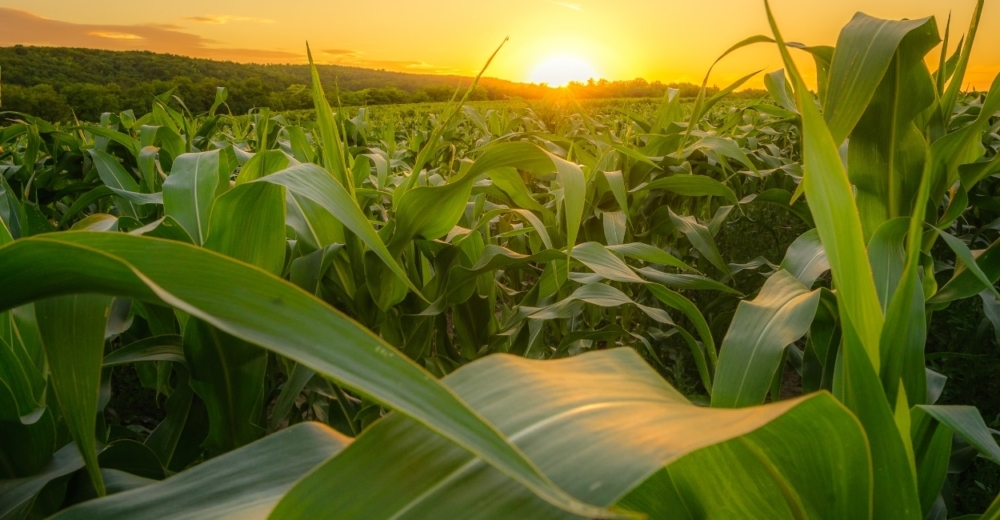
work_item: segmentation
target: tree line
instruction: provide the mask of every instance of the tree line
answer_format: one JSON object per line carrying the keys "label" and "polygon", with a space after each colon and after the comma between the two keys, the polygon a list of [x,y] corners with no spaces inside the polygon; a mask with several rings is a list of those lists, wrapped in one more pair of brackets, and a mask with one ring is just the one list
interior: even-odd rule
{"label": "tree line", "polygon": [[[0,47],[0,111],[24,112],[51,121],[97,121],[102,113],[132,109],[140,116],[150,105],[153,97],[173,89],[193,114],[207,111],[214,101],[217,86],[228,89],[227,107],[234,114],[243,114],[255,107],[269,107],[275,110],[310,109],[312,105],[309,89],[309,71],[307,65],[242,64],[139,51],[112,51],[88,49],[20,46]],[[333,105],[358,106],[446,101],[460,88],[467,87],[472,78],[446,75],[414,74],[323,64],[317,68]],[[626,81],[593,80],[570,84],[568,88],[577,98],[618,98],[661,97],[668,88],[678,88],[682,97],[696,96],[699,86],[688,83],[663,83],[637,79]],[[514,98],[541,99],[555,90],[547,85],[520,83],[484,77],[472,96],[472,100],[494,100]]]}

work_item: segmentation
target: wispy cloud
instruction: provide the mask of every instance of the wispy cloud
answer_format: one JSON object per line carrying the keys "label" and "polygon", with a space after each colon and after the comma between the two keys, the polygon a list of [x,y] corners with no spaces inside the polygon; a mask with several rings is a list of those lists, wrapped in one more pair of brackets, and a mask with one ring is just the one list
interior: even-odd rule
{"label": "wispy cloud", "polygon": [[135,34],[111,31],[95,30],[97,31],[90,31],[87,35],[110,39],[129,40],[143,40],[143,37]]}
{"label": "wispy cloud", "polygon": [[28,11],[0,7],[0,47],[19,44],[29,45],[77,47],[117,50],[145,50],[204,58],[249,62],[299,63],[305,61],[305,53],[227,47],[219,42],[188,32],[178,25],[150,24],[118,25],[102,24],[81,24],[44,18]]}
{"label": "wispy cloud", "polygon": [[202,16],[187,17],[182,20],[202,24],[208,24],[219,25],[231,22],[245,22],[271,24],[274,23],[274,20],[263,18],[241,16],[229,15],[206,15]]}
{"label": "wispy cloud", "polygon": [[550,4],[576,11],[582,11],[582,6],[578,4],[573,4],[564,2],[560,2],[552,0],[547,0]]}
{"label": "wispy cloud", "polygon": [[330,49],[328,50],[322,50],[321,52],[326,55],[331,56],[342,58],[351,57],[358,57],[361,53],[357,51],[346,49]]}
{"label": "wispy cloud", "polygon": [[[265,63],[302,63],[306,61],[305,52],[290,52],[279,50],[251,49],[227,47],[224,43],[189,32],[189,28],[173,24],[146,24],[124,25],[82,24],[48,19],[26,11],[0,7],[0,47],[19,44],[28,45],[78,47],[114,50],[144,50],[220,60]],[[315,53],[316,62],[321,63],[404,72],[434,74],[454,74],[456,69],[416,60],[386,60],[367,56],[363,51],[341,48],[331,48]],[[221,21],[199,23],[223,23],[237,20],[235,16]],[[221,17],[203,17],[215,20]]]}

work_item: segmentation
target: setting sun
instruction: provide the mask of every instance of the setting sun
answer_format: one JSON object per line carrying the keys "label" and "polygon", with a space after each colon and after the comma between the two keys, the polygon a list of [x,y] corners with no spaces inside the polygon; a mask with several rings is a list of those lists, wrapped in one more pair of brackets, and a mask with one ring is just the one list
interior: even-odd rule
{"label": "setting sun", "polygon": [[564,86],[573,80],[582,82],[598,76],[594,68],[581,58],[574,56],[556,56],[545,60],[536,67],[530,78],[532,83],[545,83],[552,87]]}

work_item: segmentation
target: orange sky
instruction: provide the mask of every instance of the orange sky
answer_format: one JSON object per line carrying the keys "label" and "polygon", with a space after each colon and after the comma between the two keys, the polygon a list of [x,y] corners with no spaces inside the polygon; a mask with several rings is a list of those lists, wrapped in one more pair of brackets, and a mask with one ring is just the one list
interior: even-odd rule
{"label": "orange sky", "polygon": [[[747,36],[769,32],[762,0],[508,0],[501,2],[454,0],[367,0],[363,1],[287,0],[280,2],[253,0],[171,0],[167,2],[37,0],[0,0],[0,44],[80,46],[113,49],[141,49],[217,59],[287,63],[304,62],[305,40],[309,40],[317,61],[412,72],[474,74],[505,35],[511,37],[487,75],[518,81],[530,81],[542,63],[566,64],[583,73],[614,80],[644,77],[653,80],[699,82],[708,66],[725,48]],[[885,18],[916,18],[935,15],[942,33],[950,10],[954,35],[966,33],[975,0],[846,0],[835,2],[773,0],[772,5],[786,39],[811,44],[833,44],[839,31],[857,10]],[[1000,4],[987,1],[966,84],[985,89],[1000,70]],[[763,45],[733,54],[717,67],[711,82],[722,85],[756,69],[780,69],[780,59],[773,47]],[[808,71],[810,60],[803,57],[802,63]]]}

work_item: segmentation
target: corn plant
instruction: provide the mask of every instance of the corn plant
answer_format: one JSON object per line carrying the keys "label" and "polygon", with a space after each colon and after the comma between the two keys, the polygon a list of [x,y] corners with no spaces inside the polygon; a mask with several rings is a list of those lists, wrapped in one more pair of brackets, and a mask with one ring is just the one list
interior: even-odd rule
{"label": "corn plant", "polygon": [[[224,89],[209,113],[193,116],[170,92],[156,98],[148,115],[107,114],[99,124],[59,128],[22,113],[0,133],[0,310],[0,499],[0,517],[514,517],[746,517],[915,518],[947,514],[939,497],[957,438],[999,464],[1000,450],[975,408],[937,405],[943,378],[925,368],[923,349],[932,313],[949,302],[982,294],[989,310],[1000,271],[995,242],[974,255],[996,229],[983,221],[970,233],[960,225],[985,214],[997,171],[998,80],[985,96],[965,96],[960,90],[981,11],[981,0],[964,44],[932,74],[923,59],[939,40],[934,19],[894,22],[856,15],[833,48],[785,44],[768,6],[773,35],[747,38],[722,55],[762,41],[778,44],[786,69],[764,76],[772,100],[729,106],[724,98],[753,75],[686,106],[672,90],[652,109],[593,114],[568,96],[552,107],[475,109],[457,96],[438,113],[415,115],[335,111],[313,71],[314,122],[257,108],[246,116],[222,115]],[[728,262],[715,241],[720,229],[756,203],[776,205],[810,228],[777,261]],[[162,403],[165,418],[147,432],[126,431],[106,421],[107,394],[114,368],[130,364]],[[697,380],[682,392],[664,380],[666,352],[680,353]],[[788,48],[810,52],[820,72],[818,96],[806,89]],[[801,367],[803,396],[781,392],[785,364]],[[940,288],[934,276],[944,265],[955,272]],[[938,238],[956,259],[942,258]]]}

